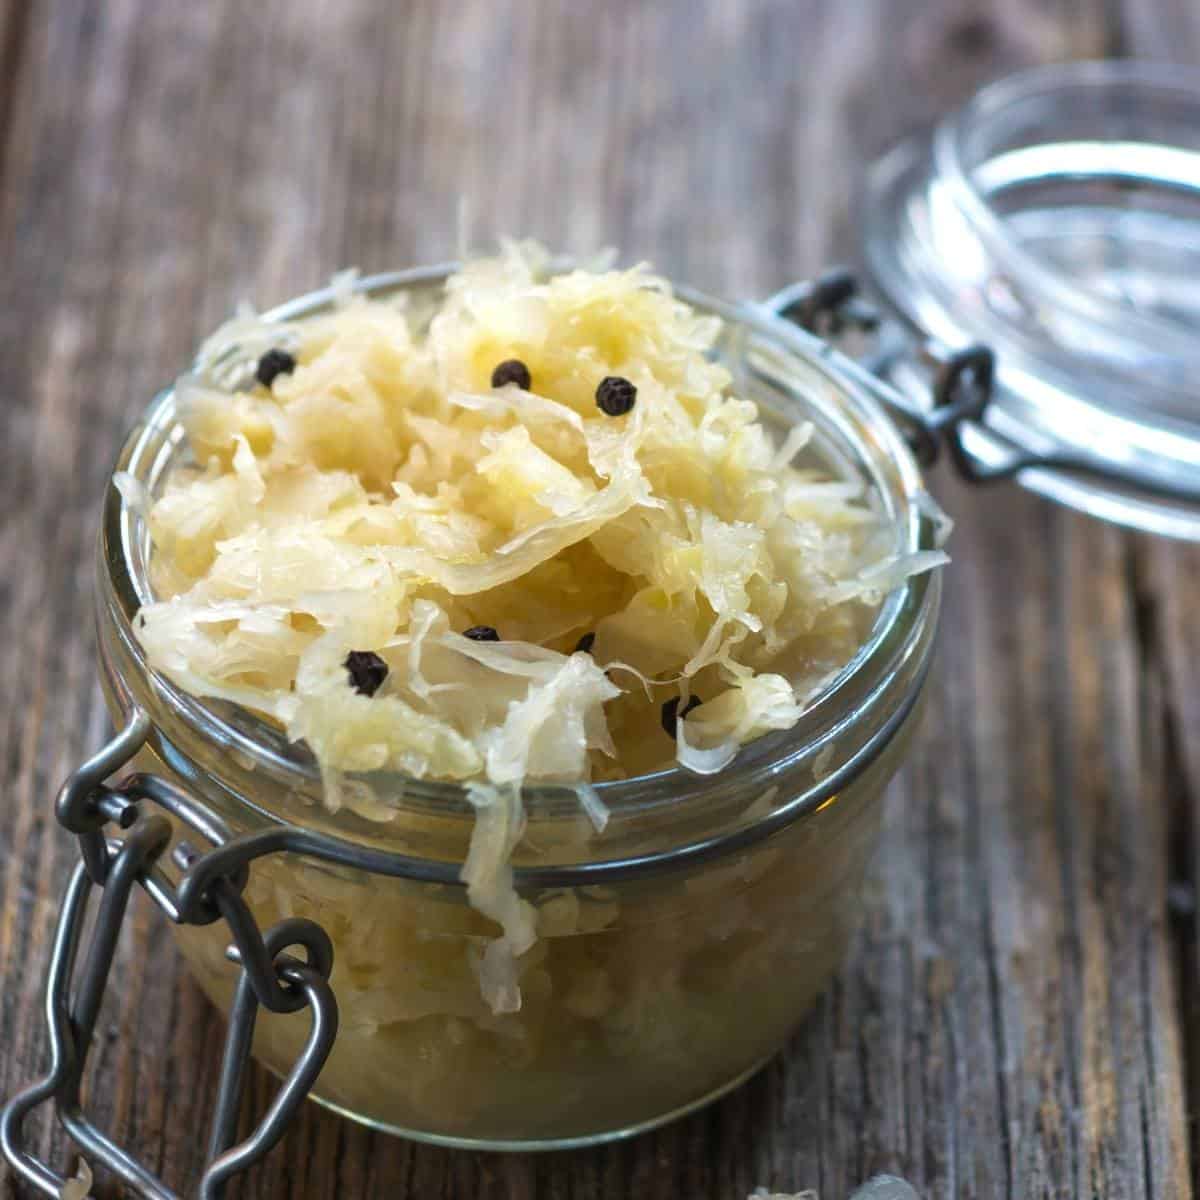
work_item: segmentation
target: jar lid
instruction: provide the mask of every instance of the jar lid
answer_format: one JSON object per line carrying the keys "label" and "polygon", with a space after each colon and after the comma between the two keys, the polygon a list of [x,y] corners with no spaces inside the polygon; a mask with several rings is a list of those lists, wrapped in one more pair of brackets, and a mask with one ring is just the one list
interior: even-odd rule
{"label": "jar lid", "polygon": [[[1091,62],[1034,69],[989,85],[925,138],[901,144],[871,168],[865,193],[865,255],[875,283],[894,310],[925,337],[954,348],[983,341],[996,353],[996,387],[984,421],[963,430],[965,448],[985,466],[1020,455],[1040,464],[1022,469],[1016,478],[1033,491],[1110,521],[1170,536],[1200,540],[1200,72],[1133,62]],[[890,364],[894,383],[921,369],[911,355],[900,354]]]}

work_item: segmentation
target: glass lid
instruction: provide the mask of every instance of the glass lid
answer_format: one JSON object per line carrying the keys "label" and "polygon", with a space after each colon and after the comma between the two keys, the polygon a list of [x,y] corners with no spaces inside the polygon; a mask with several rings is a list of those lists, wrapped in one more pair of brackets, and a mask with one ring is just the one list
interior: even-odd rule
{"label": "glass lid", "polygon": [[[900,145],[871,169],[865,196],[865,254],[876,284],[895,311],[923,335],[952,347],[985,342],[996,354],[996,387],[984,424],[965,429],[967,450],[984,465],[1023,453],[1051,464],[1022,469],[1018,481],[1042,494],[1105,519],[1171,536],[1200,539],[1200,72],[1136,62],[1094,62],[1035,69],[992,84],[937,127],[932,136]],[[890,370],[900,386],[917,366],[901,355]]]}

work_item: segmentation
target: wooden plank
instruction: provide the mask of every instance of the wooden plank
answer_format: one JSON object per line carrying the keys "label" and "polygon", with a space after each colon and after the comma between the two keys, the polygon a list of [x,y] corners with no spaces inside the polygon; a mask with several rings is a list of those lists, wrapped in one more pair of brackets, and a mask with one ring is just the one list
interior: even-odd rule
{"label": "wooden plank", "polygon": [[[759,295],[854,249],[853,196],[862,162],[995,75],[1029,62],[1096,54],[1127,43],[1200,58],[1190,5],[1164,6],[1162,21],[1132,2],[1122,23],[1092,0],[873,0],[854,5],[758,0],[741,5],[516,3],[272,0],[167,6],[132,0],[85,6],[62,0],[29,7],[18,37],[1,18],[7,129],[0,208],[0,380],[7,434],[0,442],[0,633],[5,647],[0,752],[9,767],[9,820],[0,827],[0,979],[0,1079],[5,1095],[42,1062],[36,993],[58,890],[72,855],[48,814],[53,786],[103,735],[87,629],[96,502],[121,428],[241,295],[266,303],[314,285],[348,262],[370,269],[445,258],[455,251],[460,197],[470,202],[476,245],[513,230],[577,251],[609,243],[719,294]],[[1178,1014],[1194,988],[1198,757],[1197,553],[1112,532],[1013,492],[974,496],[939,473],[937,487],[958,516],[941,651],[925,732],[894,794],[885,843],[851,962],[782,1057],[731,1099],[629,1145],[551,1157],[452,1154],[376,1136],[308,1107],[295,1134],[241,1189],[256,1197],[464,1196],[538,1200],[654,1200],[671,1194],[739,1198],[756,1185],[815,1188],[835,1200],[878,1169],[904,1173],[929,1197],[1191,1197],[1184,1065],[1199,1044]],[[144,911],[120,953],[121,997],[106,1015],[95,1106],[106,1124],[178,1183],[194,1175],[222,1025],[179,969],[166,932]]]}
{"label": "wooden plank", "polygon": [[0,178],[2,178],[4,156],[9,140],[16,95],[20,87],[21,68],[25,60],[26,41],[30,26],[30,7],[23,5],[9,5],[0,11]]}
{"label": "wooden plank", "polygon": [[1122,53],[1142,59],[1180,63],[1195,67],[1200,54],[1200,11],[1188,0],[1163,0],[1151,6],[1132,0],[1117,0],[1115,25],[1119,32]]}
{"label": "wooden plank", "polygon": [[[1194,598],[1200,589],[1200,553],[1190,547],[1141,540],[1133,545],[1127,564],[1127,582],[1137,618],[1137,636],[1142,658],[1141,700],[1147,715],[1143,732],[1144,752],[1155,767],[1145,789],[1144,804],[1164,810],[1167,836],[1168,928],[1174,954],[1173,973],[1181,1017],[1179,1036],[1175,1045],[1153,1048],[1161,1054],[1181,1054],[1184,1094],[1179,1100],[1188,1116],[1185,1130],[1194,1190],[1200,1177],[1200,1130],[1194,1117],[1200,1102],[1200,1006],[1196,984],[1200,974],[1200,927],[1197,922],[1197,884],[1200,879],[1200,756],[1196,734],[1200,729],[1200,678],[1197,674],[1199,629],[1194,618]],[[1200,59],[1200,13],[1194,4],[1172,0],[1150,7],[1130,0],[1114,4],[1116,36],[1121,52],[1142,59],[1195,66]]]}
{"label": "wooden plank", "polygon": [[1148,729],[1148,748],[1160,766],[1163,789],[1158,802],[1165,801],[1170,842],[1168,859],[1170,928],[1176,952],[1175,979],[1183,1021],[1181,1031],[1193,1188],[1200,1163],[1200,1132],[1194,1116],[1200,1103],[1200,991],[1195,987],[1200,974],[1200,927],[1197,920],[1197,890],[1200,877],[1200,746],[1196,735],[1200,728],[1200,630],[1195,619],[1195,597],[1200,594],[1200,553],[1193,548],[1145,545],[1131,562],[1131,581],[1139,603],[1140,624],[1147,662],[1145,689],[1147,704],[1160,713],[1160,720]]}

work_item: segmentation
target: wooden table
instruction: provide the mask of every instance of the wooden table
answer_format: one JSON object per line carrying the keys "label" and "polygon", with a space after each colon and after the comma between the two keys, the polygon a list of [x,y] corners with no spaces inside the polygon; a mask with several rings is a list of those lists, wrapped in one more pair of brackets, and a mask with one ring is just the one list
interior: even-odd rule
{"label": "wooden table", "polygon": [[[0,9],[0,402],[3,406],[0,548],[0,758],[7,774],[0,852],[0,1093],[9,1094],[44,1062],[38,994],[57,897],[74,850],[51,816],[52,790],[104,735],[89,616],[98,499],[121,431],[240,296],[266,304],[317,285],[346,263],[383,269],[452,255],[461,200],[479,243],[513,230],[573,251],[611,243],[709,291],[757,297],[854,251],[853,198],[862,163],[998,74],[1037,60],[1133,53],[1195,61],[1200,54],[1200,10],[1192,0],[721,0],[554,2],[396,0],[8,0]],[[1200,1157],[1191,1111],[1200,1079],[1195,882],[1200,841],[1200,552],[1115,531],[1007,489],[974,495],[941,471],[933,483],[958,520],[941,648],[923,737],[894,791],[885,844],[851,962],[780,1059],[730,1099],[646,1138],[592,1152],[536,1157],[449,1153],[376,1136],[308,1106],[299,1127],[242,1191],[243,1196],[545,1200],[739,1200],[758,1183],[839,1200],[873,1171],[898,1171],[929,1197],[1190,1198]],[[179,967],[167,933],[145,908],[119,953],[120,994],[105,1013],[95,1103],[111,1129],[177,1182],[194,1176],[221,1023]]]}

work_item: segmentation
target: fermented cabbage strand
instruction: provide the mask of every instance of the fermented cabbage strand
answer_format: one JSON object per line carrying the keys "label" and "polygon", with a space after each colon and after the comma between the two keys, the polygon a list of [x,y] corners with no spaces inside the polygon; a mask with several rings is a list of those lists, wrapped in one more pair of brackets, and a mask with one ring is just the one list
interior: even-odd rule
{"label": "fermented cabbage strand", "polygon": [[[773,437],[754,404],[733,394],[729,370],[709,356],[720,322],[693,310],[645,268],[549,275],[540,249],[516,243],[450,277],[438,310],[423,315],[403,300],[369,300],[342,286],[333,310],[295,323],[268,323],[244,312],[213,336],[175,394],[195,462],[173,472],[148,511],[156,601],[142,608],[136,627],[151,664],[193,694],[232,701],[266,715],[309,746],[322,770],[329,806],[350,803],[372,818],[390,815],[388,794],[346,784],[345,773],[385,772],[470,783],[479,839],[463,871],[473,901],[505,931],[480,973],[498,1008],[519,1005],[510,958],[529,948],[533,926],[502,877],[522,826],[520,787],[530,781],[573,784],[598,828],[607,814],[588,782],[624,778],[676,760],[700,773],[723,769],[743,742],[794,724],[808,701],[858,649],[880,596],[911,573],[943,562],[940,552],[898,559],[895,534],[863,500],[857,483],[793,459],[806,453],[811,427]],[[350,651],[371,651],[387,663],[387,677],[372,697],[356,692],[344,666]],[[597,384],[614,375],[637,388],[631,412],[610,417],[597,406]],[[283,348],[297,364],[264,386],[253,378],[258,355]],[[662,703],[695,696],[702,702],[677,724],[674,746],[660,730]],[[531,389],[490,385],[493,369],[511,359],[528,367]],[[499,630],[500,642],[478,642],[461,635],[479,624]],[[143,508],[148,500],[128,478],[117,481],[127,499]],[[591,653],[573,647],[594,632]]]}

